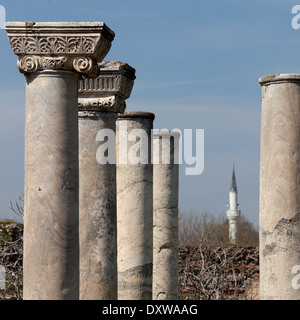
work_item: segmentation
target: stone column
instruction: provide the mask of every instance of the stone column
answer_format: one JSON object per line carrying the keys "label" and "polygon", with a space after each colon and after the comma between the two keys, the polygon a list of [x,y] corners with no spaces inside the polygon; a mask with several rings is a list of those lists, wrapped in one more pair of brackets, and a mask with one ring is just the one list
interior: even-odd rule
{"label": "stone column", "polygon": [[125,100],[130,96],[135,76],[135,70],[125,63],[108,61],[100,63],[100,75],[96,78],[85,78],[79,81],[79,173],[79,207],[80,261],[80,299],[87,300],[117,300],[117,251],[116,208],[116,162],[115,155],[116,151],[115,138],[117,113],[123,113],[126,107]]}
{"label": "stone column", "polygon": [[259,79],[262,89],[261,141],[260,162],[260,278],[260,293],[261,299],[285,299],[289,300],[300,299],[300,291],[297,282],[297,276],[300,266],[300,145],[300,75],[294,74],[279,74],[277,75],[265,76]]}
{"label": "stone column", "polygon": [[18,68],[26,77],[25,161],[24,242],[24,299],[54,299],[79,299],[79,282],[78,187],[78,81],[80,74],[95,76],[100,72],[96,62],[101,61],[109,50],[114,34],[104,23],[97,23],[37,22],[8,22],[6,26],[9,42],[18,58]]}
{"label": "stone column", "polygon": [[153,238],[153,300],[178,300],[178,202],[179,172],[178,155],[178,143],[181,133],[173,131],[169,132],[165,131],[154,132],[153,139],[153,213],[154,217]]}
{"label": "stone column", "polygon": [[117,122],[117,215],[118,259],[118,300],[152,300],[152,295],[153,241],[153,168],[151,162],[151,131],[153,127],[154,114],[146,112],[128,112],[119,116]]}

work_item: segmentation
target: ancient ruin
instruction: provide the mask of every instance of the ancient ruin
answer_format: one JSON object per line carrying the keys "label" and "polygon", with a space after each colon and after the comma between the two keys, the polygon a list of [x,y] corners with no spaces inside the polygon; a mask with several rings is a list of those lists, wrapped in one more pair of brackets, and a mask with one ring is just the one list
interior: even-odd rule
{"label": "ancient ruin", "polygon": [[[153,189],[152,136],[154,114],[147,112],[124,112],[126,107],[125,101],[130,95],[135,77],[135,70],[127,64],[117,61],[101,62],[110,49],[115,34],[103,23],[11,22],[6,24],[9,42],[18,58],[18,69],[26,76],[25,182],[24,257],[24,299],[84,299],[95,300],[118,299],[152,299],[153,251]],[[155,193],[156,245],[172,247],[171,254],[164,258],[157,252],[157,276],[162,272],[167,284],[164,288],[164,295],[156,298],[178,298],[177,276],[178,170],[178,164],[156,165],[155,167]],[[141,134],[138,142],[129,136],[138,130]],[[135,143],[139,145],[138,157],[136,149],[131,155],[128,151]],[[170,229],[170,235],[164,240],[163,228]],[[174,142],[170,156],[174,159]],[[155,282],[155,289],[159,289],[158,278]]]}
{"label": "ancient ruin", "polygon": [[[206,282],[214,278],[204,275],[204,262],[201,271],[189,249],[182,255],[181,272],[178,268],[178,204],[179,164],[174,160],[178,157],[176,145],[180,135],[176,132],[153,132],[154,113],[126,110],[126,100],[130,97],[135,77],[135,69],[120,61],[103,61],[110,48],[115,35],[103,22],[7,22],[6,27],[9,42],[18,59],[17,66],[26,79],[24,222],[24,296],[24,300],[163,300],[178,299],[178,272],[184,278],[188,260],[192,267],[194,279],[204,276]],[[300,253],[299,241],[300,219],[299,175],[300,109],[300,74],[280,74],[261,77],[262,99],[260,174],[260,299],[300,299],[299,287]],[[230,242],[236,249],[236,229],[239,215],[235,174],[233,170],[228,211]],[[229,275],[236,282],[235,270],[242,270],[237,262],[230,272],[225,250],[206,250],[207,256],[213,252],[219,258],[219,269],[225,268],[212,283]],[[217,296],[237,296],[232,288],[224,286]],[[209,298],[217,293],[206,290],[200,294]],[[4,286],[3,267],[0,271],[0,287]],[[198,251],[203,261],[205,249]],[[181,290],[182,297],[187,293]]]}

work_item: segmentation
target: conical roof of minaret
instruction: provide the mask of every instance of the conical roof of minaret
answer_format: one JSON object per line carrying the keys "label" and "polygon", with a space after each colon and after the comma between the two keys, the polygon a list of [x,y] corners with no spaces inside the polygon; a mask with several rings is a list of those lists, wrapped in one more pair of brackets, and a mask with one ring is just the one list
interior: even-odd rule
{"label": "conical roof of minaret", "polygon": [[235,175],[235,169],[233,164],[233,166],[232,179],[230,191],[237,192],[237,187]]}

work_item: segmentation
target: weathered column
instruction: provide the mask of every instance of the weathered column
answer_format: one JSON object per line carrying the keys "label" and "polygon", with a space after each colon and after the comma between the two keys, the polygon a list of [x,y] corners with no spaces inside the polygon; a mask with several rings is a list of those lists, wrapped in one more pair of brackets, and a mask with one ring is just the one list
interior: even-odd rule
{"label": "weathered column", "polygon": [[78,81],[80,74],[97,75],[99,71],[97,61],[101,61],[109,50],[114,33],[102,23],[30,22],[8,22],[6,26],[9,41],[15,54],[19,56],[18,63],[19,70],[26,75],[25,165],[24,238],[24,299],[79,299],[79,248],[78,225],[78,115]]}
{"label": "weathered column", "polygon": [[117,221],[118,253],[118,300],[152,300],[152,278],[153,256],[153,168],[151,162],[151,131],[153,127],[154,114],[146,112],[137,112],[131,111],[119,116],[117,122]]}
{"label": "weathered column", "polygon": [[300,299],[300,291],[297,281],[300,264],[300,120],[300,75],[294,74],[280,74],[276,75],[266,76],[259,79],[262,89],[261,141],[260,162],[260,281],[260,293],[261,299],[285,299],[289,300]]}
{"label": "weathered column", "polygon": [[179,184],[178,143],[181,133],[174,131],[169,132],[165,131],[154,132],[153,139],[153,213],[154,217],[153,236],[153,300],[178,300],[178,192]]}
{"label": "weathered column", "polygon": [[135,70],[125,63],[108,61],[100,63],[100,74],[96,79],[86,78],[79,81],[79,173],[79,219],[80,249],[80,299],[89,300],[117,300],[117,251],[116,208],[116,142],[115,137],[117,113],[123,113],[126,107],[125,100],[130,97],[135,77]]}

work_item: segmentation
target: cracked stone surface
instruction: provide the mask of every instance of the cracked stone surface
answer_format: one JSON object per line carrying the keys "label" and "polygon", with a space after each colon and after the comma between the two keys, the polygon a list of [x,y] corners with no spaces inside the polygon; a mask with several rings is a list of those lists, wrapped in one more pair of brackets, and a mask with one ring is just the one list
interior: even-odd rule
{"label": "cracked stone surface", "polygon": [[265,280],[261,282],[260,291],[261,299],[284,300],[299,300],[300,296],[299,289],[293,288],[292,282],[296,274],[292,272],[294,266],[300,265],[300,236],[299,232],[300,228],[300,212],[291,219],[286,219],[282,218],[277,224],[272,232],[268,231],[260,230],[260,277]]}

